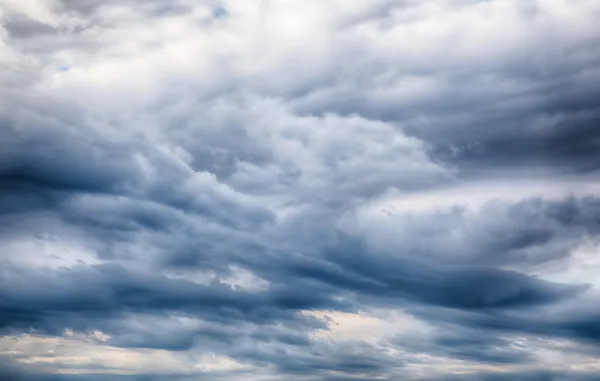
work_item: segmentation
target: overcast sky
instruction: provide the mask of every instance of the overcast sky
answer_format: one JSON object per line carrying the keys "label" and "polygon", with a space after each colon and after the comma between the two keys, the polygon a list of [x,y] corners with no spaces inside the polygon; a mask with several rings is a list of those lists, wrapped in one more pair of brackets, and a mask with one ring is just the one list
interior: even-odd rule
{"label": "overcast sky", "polygon": [[11,381],[297,381],[593,381],[600,377],[600,0],[0,0],[0,379]]}

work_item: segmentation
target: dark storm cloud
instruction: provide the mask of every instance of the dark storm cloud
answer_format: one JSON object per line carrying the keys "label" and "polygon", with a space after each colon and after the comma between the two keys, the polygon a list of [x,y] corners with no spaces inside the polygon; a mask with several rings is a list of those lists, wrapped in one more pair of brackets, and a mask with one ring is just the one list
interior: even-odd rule
{"label": "dark storm cloud", "polygon": [[[58,101],[43,99],[36,102],[26,101],[11,110],[12,114],[3,122],[0,140],[0,180],[4,195],[2,202],[10,203],[14,197],[24,197],[18,209],[26,209],[30,201],[33,208],[39,208],[41,194],[48,200],[63,200],[77,194],[101,194],[130,197],[149,200],[189,212],[193,211],[238,228],[251,227],[271,219],[270,211],[251,205],[247,216],[251,221],[244,221],[237,208],[247,209],[248,205],[221,191],[213,174],[196,175],[163,153],[157,152],[139,137],[123,136],[115,127],[108,124],[102,125],[96,130],[82,131],[80,127],[84,122],[82,111],[76,106],[65,112],[66,105]],[[94,223],[97,216],[73,213],[69,217],[79,219],[76,223]],[[142,160],[150,160],[155,167],[149,170],[162,172],[160,177],[149,177]],[[61,112],[49,111],[54,107]]]}
{"label": "dark storm cloud", "polygon": [[14,381],[59,381],[60,377],[49,374],[45,374],[36,372],[17,365],[13,363],[7,358],[0,357],[0,379]]}
{"label": "dark storm cloud", "polygon": [[15,97],[9,101],[7,108],[0,109],[3,121],[0,139],[0,179],[6,183],[18,183],[39,188],[40,191],[49,190],[113,193],[122,192],[126,182],[133,185],[140,182],[140,172],[131,159],[131,154],[141,148],[132,141],[111,144],[106,135],[90,128],[83,130],[81,126],[85,119],[77,105],[70,107],[58,100],[40,99],[20,99]]}
{"label": "dark storm cloud", "polygon": [[[370,251],[359,242],[343,236],[338,247],[323,248],[314,256],[295,257],[287,253],[278,253],[273,257],[259,251],[249,252],[257,257],[229,253],[229,260],[245,266],[274,284],[268,293],[236,291],[224,285],[202,286],[152,275],[139,276],[118,266],[85,267],[41,273],[21,269],[12,277],[10,266],[3,270],[2,326],[11,330],[35,328],[50,334],[59,334],[67,328],[85,331],[100,329],[115,336],[107,344],[124,347],[142,347],[184,351],[209,338],[213,350],[226,343],[235,344],[222,328],[211,331],[167,331],[161,334],[133,330],[128,332],[107,324],[104,320],[130,312],[157,314],[176,312],[226,324],[239,320],[261,324],[282,323],[293,325],[300,321],[294,311],[309,309],[344,309],[331,297],[341,295],[351,296],[364,306],[406,306],[408,301],[465,310],[498,310],[529,307],[559,302],[576,294],[581,288],[553,284],[514,272],[482,266],[444,266],[408,255],[394,257]],[[503,239],[490,246],[496,253],[507,253],[511,248],[544,244],[552,237],[557,226],[568,228],[580,226],[594,233],[597,228],[596,200],[591,198],[582,200],[571,199],[558,203],[542,203],[538,201],[513,205],[508,211],[509,221],[529,221],[530,229],[517,232],[509,224],[501,226]],[[151,231],[168,233],[183,226],[180,218],[169,209],[162,209],[135,202],[99,204],[96,208],[64,200],[61,205],[63,218],[90,231],[126,232]],[[276,363],[282,373],[307,374],[324,371],[371,374],[384,371],[387,365],[375,358],[368,360],[363,356],[324,361],[312,358],[303,360],[301,355],[277,359],[259,352],[239,353],[223,347],[220,352],[234,358],[259,364]],[[525,361],[526,356],[489,350],[494,338],[476,342],[458,339],[436,342],[423,351],[432,353],[447,345],[452,347],[444,355],[477,361],[508,363]],[[182,241],[171,247],[188,253],[189,262],[169,251],[167,264],[183,268],[218,268],[218,258],[214,258],[210,246],[206,250],[195,245]],[[593,334],[593,322],[566,321],[563,327],[534,328],[534,323],[520,324],[511,320],[507,323],[516,325],[513,330],[528,333],[548,334],[577,339]],[[90,191],[65,181],[60,187],[22,178],[18,181],[11,179],[13,185],[22,183],[39,190],[28,193],[37,196],[50,192],[74,195]],[[274,341],[293,345],[306,344],[306,337],[274,337]],[[530,223],[551,219],[551,230],[538,230]],[[252,337],[253,342],[269,341],[268,337]],[[519,234],[513,239],[506,239],[509,232]],[[110,239],[118,239],[117,233],[105,235]],[[492,329],[489,324],[481,323],[482,328]],[[481,352],[481,347],[488,348],[489,353]]]}
{"label": "dark storm cloud", "polygon": [[[436,144],[432,146],[432,152],[442,159],[454,164],[460,165],[467,170],[474,170],[478,173],[485,166],[503,168],[513,165],[515,161],[531,166],[552,167],[564,173],[581,172],[594,172],[600,168],[600,164],[597,152],[600,147],[600,106],[594,109],[566,114],[556,116],[550,111],[548,118],[555,120],[542,128],[528,128],[527,124],[534,124],[535,121],[525,122],[520,126],[516,125],[513,135],[495,136],[478,136],[474,132],[467,140]],[[593,99],[598,99],[599,93],[589,97]]]}
{"label": "dark storm cloud", "polygon": [[[246,267],[272,282],[272,290],[278,298],[271,306],[261,307],[263,294],[230,291],[235,300],[219,299],[213,303],[216,310],[232,308],[231,313],[210,312],[213,308],[204,307],[199,312],[196,298],[213,294],[214,289],[198,286],[198,295],[185,296],[192,284],[151,276],[132,278],[133,274],[119,267],[102,266],[92,269],[79,268],[74,271],[60,271],[53,276],[32,272],[24,273],[32,288],[31,294],[14,294],[5,308],[5,326],[48,328],[55,334],[66,328],[94,329],[95,316],[119,314],[128,311],[157,313],[165,310],[199,314],[208,319],[254,319],[252,304],[259,310],[255,317],[270,319],[292,319],[285,311],[317,308],[334,309],[341,308],[329,296],[353,295],[365,305],[404,305],[409,301],[466,310],[527,308],[565,300],[580,291],[582,287],[553,284],[515,272],[481,266],[441,265],[400,253],[400,256],[380,255],[365,248],[362,242],[341,236],[339,246],[326,248],[315,256],[293,256],[288,253],[270,254],[258,251],[219,254],[230,255],[228,260]],[[88,229],[105,229],[126,232],[134,225],[134,231],[147,229],[157,234],[165,228],[168,234],[182,226],[180,221],[164,211],[148,209],[144,205],[124,204],[126,208],[100,204],[100,209],[94,211],[78,210],[79,215],[94,217],[78,220]],[[594,199],[580,200],[571,199],[561,203],[542,203],[535,201],[526,208],[517,204],[509,214],[531,221],[539,213],[568,226],[579,225],[595,229]],[[215,256],[217,252],[180,241],[173,248],[187,252],[189,262],[167,250],[167,264],[182,268],[219,269],[226,271]],[[194,342],[189,335],[178,340],[170,341],[166,336],[158,341],[154,338],[114,338],[123,345],[158,346],[185,348]],[[76,284],[78,279],[85,279],[88,286],[84,294],[62,294],[59,300],[44,293],[32,299],[36,293],[54,289],[61,284],[55,282],[62,276],[68,284]],[[546,242],[524,237],[524,244],[532,246]],[[81,313],[90,319],[91,324],[76,318],[76,313]],[[494,252],[504,253],[508,248],[499,247]],[[505,245],[507,233],[501,232],[505,239],[498,244]],[[119,236],[108,234],[106,238],[114,240]],[[126,297],[131,290],[133,297]],[[528,208],[528,213],[521,215]]]}
{"label": "dark storm cloud", "polygon": [[507,308],[534,305],[555,302],[573,295],[580,289],[576,287],[561,286],[547,282],[530,278],[522,274],[498,269],[479,267],[440,267],[418,262],[388,259],[377,260],[368,262],[358,258],[341,258],[340,261],[354,273],[379,280],[384,286],[373,290],[375,295],[392,298],[400,297],[443,306],[465,309]]}
{"label": "dark storm cloud", "polygon": [[[452,131],[444,130],[444,114],[452,121],[451,110],[442,110],[439,114],[441,118],[439,124],[427,126],[417,122],[408,122],[410,132],[430,142],[432,154],[442,160],[461,166],[467,175],[472,171],[479,176],[486,170],[511,167],[516,163],[527,166],[553,168],[558,172],[584,172],[597,171],[600,165],[598,161],[600,110],[598,86],[600,79],[592,73],[600,63],[600,51],[595,48],[597,40],[582,43],[572,54],[586,58],[565,61],[568,55],[552,60],[544,61],[544,68],[527,72],[507,71],[507,77],[521,78],[533,84],[528,94],[512,100],[511,95],[489,102],[460,107],[467,112],[453,121]],[[465,94],[458,97],[467,103],[478,101]]]}
{"label": "dark storm cloud", "polygon": [[414,314],[443,328],[429,340],[418,341],[401,338],[393,342],[399,346],[405,346],[409,350],[430,348],[425,351],[463,359],[470,356],[472,361],[490,362],[503,361],[518,363],[532,359],[529,347],[511,340],[515,337],[554,340],[562,340],[572,346],[572,352],[597,358],[600,339],[600,325],[598,321],[600,313],[597,307],[597,295],[576,297],[563,305],[548,306],[517,311],[460,311],[456,309],[442,309],[417,307],[413,309]]}
{"label": "dark storm cloud", "polygon": [[[318,353],[309,354],[301,348],[311,348],[311,352],[325,350],[310,340],[307,333],[327,326],[321,321],[299,313],[313,309],[348,310],[349,304],[335,300],[327,294],[289,289],[283,286],[263,291],[249,291],[214,282],[206,286],[185,281],[131,271],[111,265],[92,266],[34,273],[25,269],[15,269],[5,265],[2,271],[2,295],[0,326],[5,335],[31,330],[43,335],[60,336],[68,329],[87,334],[99,329],[110,337],[98,343],[123,348],[146,348],[173,351],[198,351],[223,355],[244,362],[258,365],[275,364],[284,372],[297,373],[303,368],[305,373],[311,368],[307,361],[323,370],[356,371],[353,367],[369,367],[363,358],[342,356],[324,361]],[[201,319],[203,325],[185,324],[186,319]],[[279,352],[285,348],[288,354],[282,357]],[[370,361],[371,367],[376,367],[375,358]]]}
{"label": "dark storm cloud", "polygon": [[0,196],[1,214],[4,219],[8,215],[19,213],[30,212],[37,210],[49,210],[60,204],[62,197],[58,194],[50,192],[42,192],[39,188],[26,183],[20,179],[15,179],[5,178],[0,181]]}
{"label": "dark storm cloud", "polygon": [[159,313],[169,311],[181,312],[211,320],[225,321],[245,320],[261,324],[276,321],[312,321],[295,314],[299,310],[343,308],[343,304],[335,301],[328,295],[309,294],[302,291],[288,290],[284,287],[263,292],[254,292],[234,289],[230,286],[216,282],[210,285],[203,285],[146,273],[136,273],[116,265],[99,265],[95,266],[55,270],[43,272],[6,266],[2,269],[2,316],[0,325],[4,328],[33,328],[46,330],[52,333],[58,333],[70,324],[87,326],[87,320],[105,316],[109,317],[127,312]]}
{"label": "dark storm cloud", "polygon": [[[362,240],[338,234],[338,244],[324,247],[315,255],[291,255],[287,254],[267,256],[264,262],[260,256],[241,259],[241,263],[272,282],[291,282],[300,288],[309,286],[314,281],[338,289],[351,291],[359,296],[366,296],[364,301],[380,299],[378,303],[402,303],[408,300],[424,303],[468,310],[530,307],[567,299],[585,288],[581,286],[556,284],[531,277],[524,274],[483,265],[465,264],[439,264],[434,254],[429,261],[426,256],[434,253],[420,253],[402,252],[382,254],[368,248]],[[560,214],[562,204],[558,204],[559,217],[577,219],[577,213],[569,215]],[[495,253],[500,256],[508,252],[507,248],[495,247]],[[526,240],[524,244],[534,246],[541,243],[534,240]],[[513,230],[509,228],[507,232],[501,230],[499,234],[506,236]]]}
{"label": "dark storm cloud", "polygon": [[[257,376],[313,380],[419,379],[407,365],[425,365],[434,358],[461,363],[462,371],[480,363],[505,372],[420,377],[424,380],[502,381],[507,379],[586,381],[594,375],[537,371],[542,360],[510,340],[512,335],[560,339],[595,346],[600,342],[597,302],[592,286],[554,282],[532,275],[547,265],[569,263],[576,248],[597,241],[600,224],[600,203],[594,195],[547,200],[518,189],[518,201],[485,202],[482,207],[396,213],[388,219],[368,219],[360,212],[396,191],[399,199],[427,190],[443,193],[449,184],[460,188],[464,179],[485,184],[497,173],[500,181],[511,185],[513,170],[523,177],[589,173],[599,169],[599,53],[592,5],[530,4],[506,1],[386,1],[367,7],[358,2],[265,2],[255,9],[246,2],[62,1],[30,8],[13,3],[2,20],[0,62],[10,75],[0,75],[0,327],[7,336],[34,330],[44,337],[62,337],[66,330],[87,335],[99,329],[108,339],[89,339],[99,346],[162,351],[183,356],[213,353],[257,368],[247,371],[121,375],[93,374],[98,371],[122,372],[103,364],[87,365],[80,375],[49,374],[75,367],[63,361],[43,369],[0,361],[0,378],[23,381],[250,379]],[[436,328],[433,334],[374,343],[315,337],[318,329],[334,334],[336,325],[310,316],[307,311],[365,313],[401,310]],[[75,259],[63,267],[48,266],[45,251],[54,248],[58,259]],[[251,278],[248,287],[230,285],[245,274]],[[8,357],[35,360],[35,353],[12,353]],[[91,259],[76,259],[78,251],[89,251]],[[529,369],[516,375],[513,366]],[[196,276],[208,284],[191,282]]]}

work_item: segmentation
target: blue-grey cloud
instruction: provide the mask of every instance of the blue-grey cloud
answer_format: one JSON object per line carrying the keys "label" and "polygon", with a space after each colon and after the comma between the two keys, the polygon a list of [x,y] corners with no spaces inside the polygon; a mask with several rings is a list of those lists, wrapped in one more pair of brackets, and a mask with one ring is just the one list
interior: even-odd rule
{"label": "blue-grey cloud", "polygon": [[[219,1],[62,1],[2,2],[0,37],[0,334],[0,379],[29,381],[120,379],[143,380],[243,379],[356,380],[591,380],[599,377],[592,371],[579,374],[564,364],[594,358],[600,337],[595,261],[600,223],[598,180],[600,138],[598,6],[592,1],[519,3],[515,1],[385,1],[372,5],[360,0],[252,3]],[[64,340],[98,352],[87,362],[67,351],[40,352],[41,344]],[[115,353],[146,354],[160,370],[145,372],[143,365],[106,360]],[[198,370],[199,356],[214,356],[234,362],[219,370]],[[382,333],[361,319],[385,320],[393,315],[405,317],[380,329],[402,331]],[[564,363],[546,372],[544,353],[551,352]],[[550,345],[556,339],[571,349]]]}

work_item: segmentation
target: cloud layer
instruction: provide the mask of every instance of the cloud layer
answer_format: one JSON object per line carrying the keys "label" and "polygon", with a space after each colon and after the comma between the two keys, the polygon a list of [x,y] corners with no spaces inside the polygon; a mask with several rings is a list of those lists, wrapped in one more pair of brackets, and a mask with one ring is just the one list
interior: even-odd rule
{"label": "cloud layer", "polygon": [[580,381],[599,378],[600,311],[598,241],[600,230],[600,32],[597,27],[600,5],[595,0],[501,0],[361,1],[357,0],[257,1],[24,1],[0,0],[0,378],[19,381],[156,380],[421,380],[527,380]]}

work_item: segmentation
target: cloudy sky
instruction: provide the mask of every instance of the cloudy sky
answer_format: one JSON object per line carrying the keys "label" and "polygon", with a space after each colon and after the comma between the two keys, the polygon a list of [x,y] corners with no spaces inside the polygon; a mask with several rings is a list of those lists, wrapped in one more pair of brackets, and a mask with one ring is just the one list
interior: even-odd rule
{"label": "cloudy sky", "polygon": [[400,380],[419,381],[588,381],[600,379],[600,33],[600,1],[589,0],[0,0],[0,379],[11,381],[193,381],[197,380],[300,381]]}

